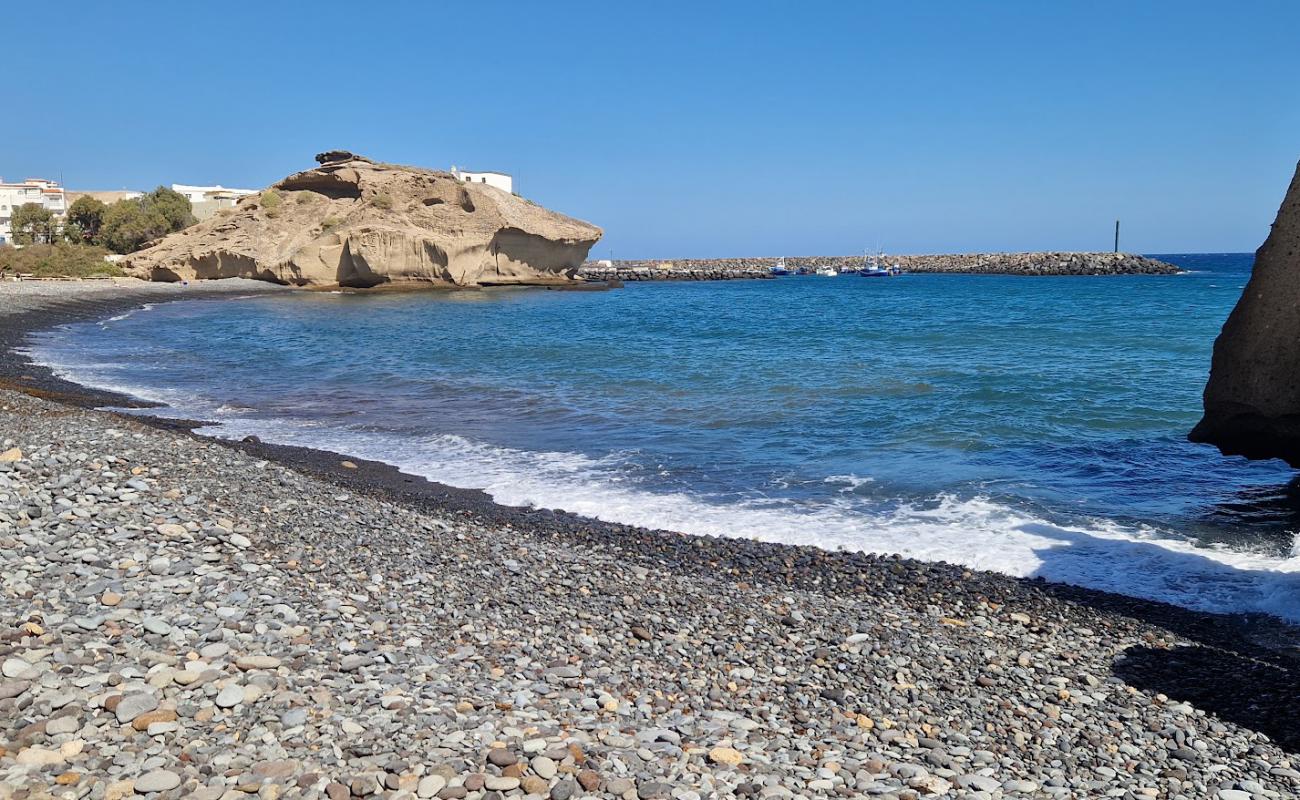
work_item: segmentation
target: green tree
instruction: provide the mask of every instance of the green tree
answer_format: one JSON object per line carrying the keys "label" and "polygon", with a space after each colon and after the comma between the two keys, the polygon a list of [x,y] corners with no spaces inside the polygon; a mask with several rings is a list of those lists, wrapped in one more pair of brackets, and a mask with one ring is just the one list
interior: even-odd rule
{"label": "green tree", "polygon": [[118,253],[128,253],[136,251],[151,241],[194,224],[195,220],[189,201],[183,195],[162,186],[139,198],[118,201],[107,208],[103,215],[99,239],[101,244]]}
{"label": "green tree", "polygon": [[74,201],[67,214],[64,233],[67,239],[76,243],[91,244],[98,243],[100,231],[107,206],[99,200],[84,194]]}
{"label": "green tree", "polygon": [[146,243],[170,232],[170,223],[161,213],[145,208],[138,198],[116,202],[108,207],[103,217],[100,238],[102,244],[117,253],[129,253],[139,249]]}
{"label": "green tree", "polygon": [[49,243],[53,240],[56,229],[53,212],[36,203],[26,203],[14,209],[10,220],[11,234],[16,244]]}
{"label": "green tree", "polygon": [[183,195],[167,187],[159,186],[154,191],[147,194],[141,199],[146,207],[157,211],[167,220],[170,227],[170,232],[180,230],[195,224],[196,219],[193,215],[190,201]]}

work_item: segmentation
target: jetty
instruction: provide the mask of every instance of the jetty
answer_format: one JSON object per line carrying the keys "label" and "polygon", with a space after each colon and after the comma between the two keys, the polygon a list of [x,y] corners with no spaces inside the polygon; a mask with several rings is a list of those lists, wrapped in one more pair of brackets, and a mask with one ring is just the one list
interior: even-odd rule
{"label": "jetty", "polygon": [[[1141,255],[1115,252],[1044,252],[907,255],[887,256],[886,261],[891,266],[896,264],[906,272],[925,273],[1047,276],[1112,275],[1173,275],[1182,271],[1172,264]],[[711,280],[771,278],[771,268],[777,264],[777,257],[746,258],[600,261],[583,263],[578,272],[579,277],[594,280],[644,281],[649,280]],[[840,271],[861,268],[861,255],[784,257],[785,265],[788,270],[815,273],[817,269],[830,267]]]}

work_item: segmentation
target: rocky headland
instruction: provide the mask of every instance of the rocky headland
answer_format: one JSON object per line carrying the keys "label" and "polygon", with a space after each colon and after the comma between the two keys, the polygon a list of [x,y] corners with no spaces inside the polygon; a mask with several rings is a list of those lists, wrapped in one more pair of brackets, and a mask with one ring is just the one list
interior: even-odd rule
{"label": "rocky headland", "polygon": [[318,155],[319,166],[290,176],[208,220],[167,237],[123,262],[128,274],[157,282],[241,277],[306,287],[446,286],[450,287],[569,283],[602,231],[597,227],[541,207],[525,199],[485,184],[463,182],[450,173],[376,162],[343,150]]}
{"label": "rocky headland", "polygon": [[1241,455],[1256,459],[1279,458],[1300,468],[1300,347],[1300,170],[1298,166],[1267,239],[1257,252],[1251,277],[1215,343],[1209,379],[1204,392],[1204,417],[1190,434],[1190,440],[1216,445],[1225,455]]}
{"label": "rocky headland", "polygon": [[[1203,614],[1105,593],[902,559],[630,528],[538,509],[511,509],[344,455],[206,439],[153,422],[0,391],[0,798],[332,798],[507,800],[878,797],[884,800],[1119,797],[1256,800],[1300,794],[1300,693],[1295,652],[1276,624]],[[76,283],[33,298],[18,284],[0,307],[0,329],[77,319]],[[18,357],[0,363],[0,372],[38,374]],[[110,298],[95,295],[92,310],[111,309]]]}
{"label": "rocky headland", "polygon": [[[1176,266],[1140,255],[1121,253],[1026,252],[1022,253],[1001,253],[886,256],[884,263],[891,266],[896,264],[908,272],[919,273],[992,274],[1037,276],[1066,275],[1129,275],[1138,274],[1167,275],[1181,272]],[[776,257],[764,258],[645,260],[636,261],[622,260],[606,265],[599,262],[586,262],[578,275],[591,280],[710,280],[770,278],[770,270],[777,262]],[[812,256],[786,257],[787,269],[814,271],[819,268],[830,267],[840,270],[861,269],[864,265],[862,256]]]}

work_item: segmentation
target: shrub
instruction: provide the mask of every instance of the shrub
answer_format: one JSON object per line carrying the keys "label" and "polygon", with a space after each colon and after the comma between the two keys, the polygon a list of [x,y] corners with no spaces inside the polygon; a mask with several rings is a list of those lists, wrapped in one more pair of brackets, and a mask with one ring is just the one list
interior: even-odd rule
{"label": "shrub", "polygon": [[321,226],[324,231],[328,231],[341,224],[342,220],[336,217],[328,217],[321,222]]}
{"label": "shrub", "polygon": [[103,259],[109,252],[101,247],[66,243],[54,244],[31,244],[20,249],[10,246],[0,246],[0,269],[9,274],[30,274],[40,277],[86,277],[94,275],[119,276],[123,273],[116,265],[108,263]]}
{"label": "shrub", "polygon": [[371,204],[380,209],[388,210],[392,208],[393,204],[392,198],[385,194],[380,194],[375,196],[371,200]]}
{"label": "shrub", "polygon": [[260,198],[262,207],[266,209],[273,209],[279,206],[282,198],[276,190],[272,189],[268,189],[261,193]]}
{"label": "shrub", "polygon": [[102,216],[99,243],[118,253],[131,253],[149,242],[195,223],[189,201],[181,194],[162,186],[139,198],[121,200],[107,207]]}
{"label": "shrub", "polygon": [[139,249],[149,242],[169,233],[172,229],[167,219],[159,210],[146,208],[135,200],[123,200],[109,206],[104,216],[101,231],[101,242],[114,252],[121,253],[129,253]]}
{"label": "shrub", "polygon": [[301,205],[305,205],[315,202],[319,196],[317,193],[310,191],[300,191],[295,194],[295,202]]}

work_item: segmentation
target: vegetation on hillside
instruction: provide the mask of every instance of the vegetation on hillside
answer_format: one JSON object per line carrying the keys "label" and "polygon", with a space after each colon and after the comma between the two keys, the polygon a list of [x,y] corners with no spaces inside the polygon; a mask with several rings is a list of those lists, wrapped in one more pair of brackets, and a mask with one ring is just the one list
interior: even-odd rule
{"label": "vegetation on hillside", "polygon": [[0,247],[0,272],[10,275],[29,274],[39,277],[88,277],[96,275],[117,276],[123,274],[118,267],[105,261],[106,251],[103,247],[66,243],[52,244],[32,244],[19,248],[6,245]]}
{"label": "vegetation on hillside", "polygon": [[271,218],[277,218],[281,213],[279,207],[282,201],[280,194],[274,189],[268,189],[260,194],[260,203],[267,216]]}

